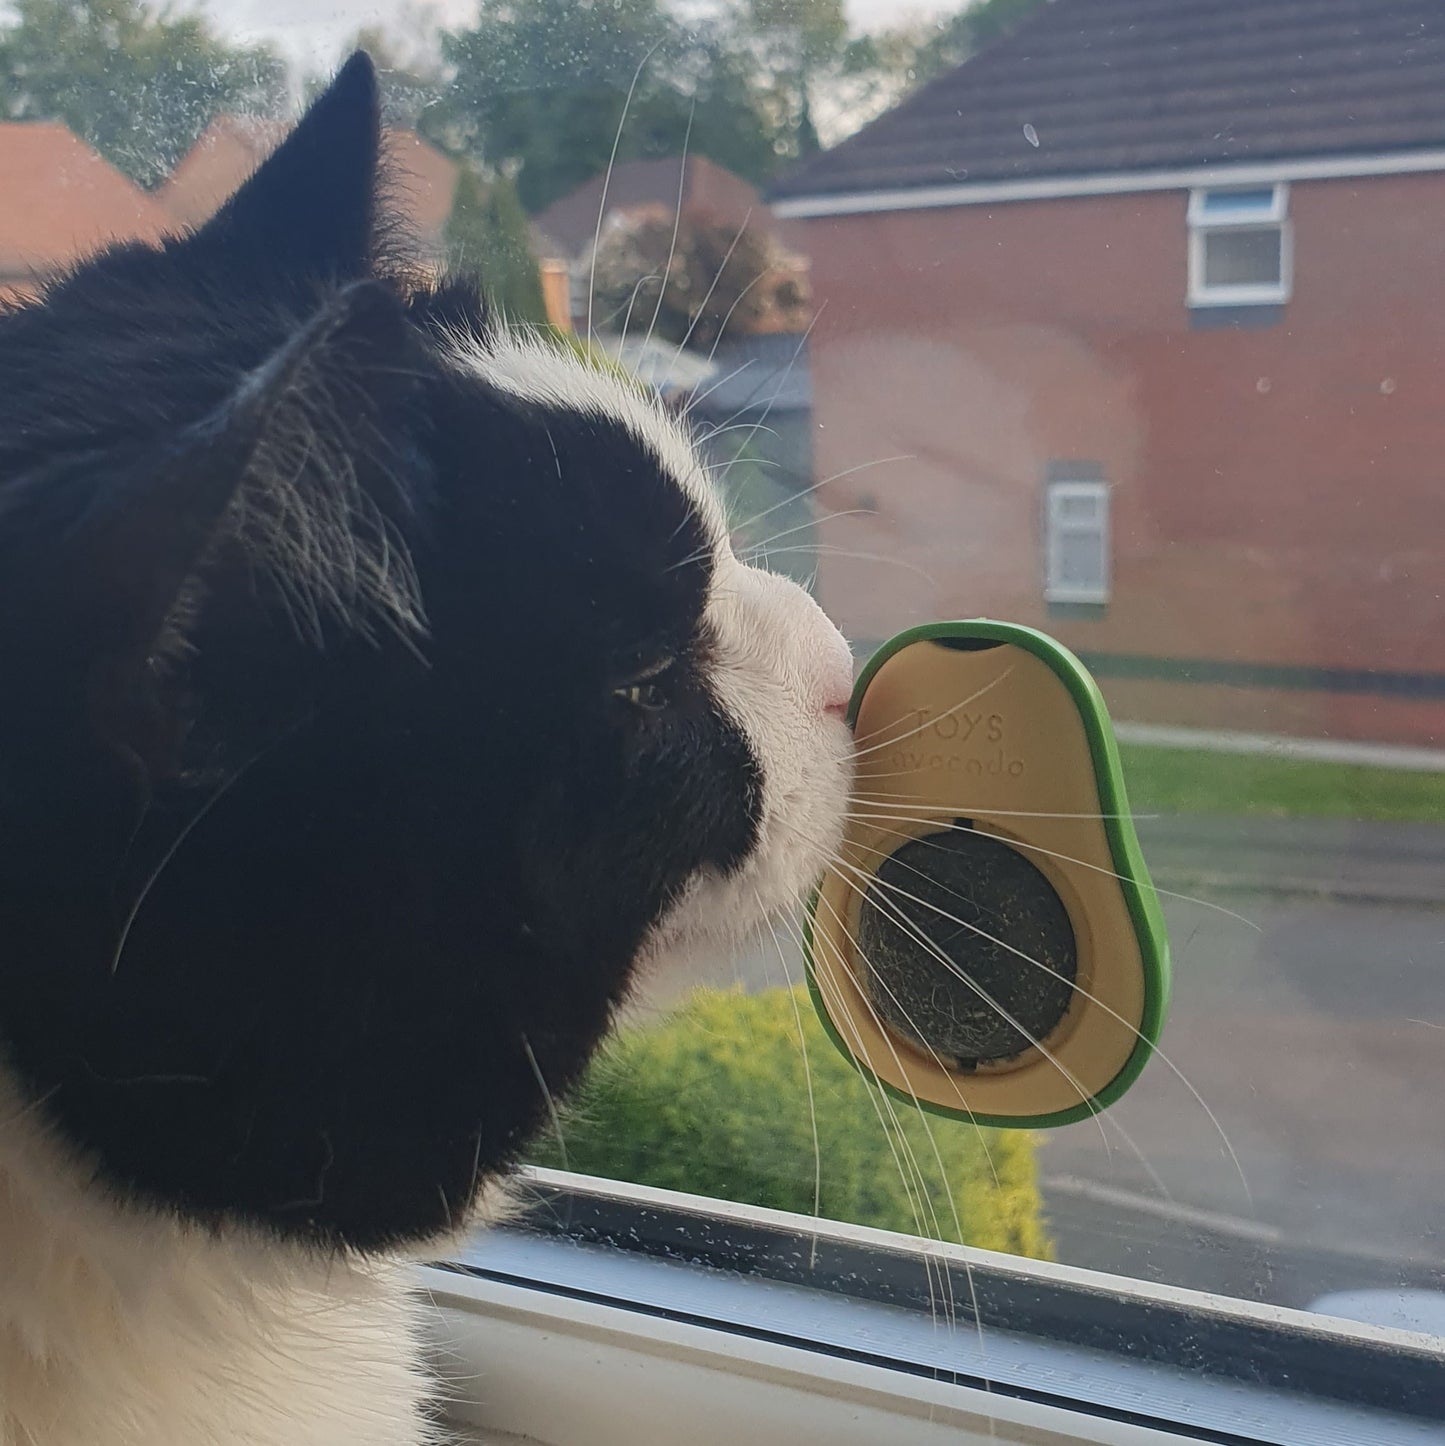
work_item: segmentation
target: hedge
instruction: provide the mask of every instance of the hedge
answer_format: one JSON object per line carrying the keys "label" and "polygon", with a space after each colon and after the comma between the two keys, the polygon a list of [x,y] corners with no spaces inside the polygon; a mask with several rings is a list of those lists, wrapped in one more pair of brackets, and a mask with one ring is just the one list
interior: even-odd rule
{"label": "hedge", "polygon": [[625,1028],[602,1053],[562,1114],[557,1132],[532,1150],[534,1163],[806,1214],[870,1225],[1040,1258],[1050,1255],[1036,1175],[1033,1138],[1026,1132],[984,1129],[928,1115],[895,1100],[885,1102],[826,1038],[805,990],[777,988],[750,995],[737,990],[702,990],[663,1021]]}

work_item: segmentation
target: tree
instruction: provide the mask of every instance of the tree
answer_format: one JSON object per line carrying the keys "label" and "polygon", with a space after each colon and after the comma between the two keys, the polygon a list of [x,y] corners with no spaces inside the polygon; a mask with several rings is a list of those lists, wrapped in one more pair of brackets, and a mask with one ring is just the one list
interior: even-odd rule
{"label": "tree", "polygon": [[513,322],[543,324],[548,321],[537,260],[531,250],[527,219],[512,182],[500,174],[485,184],[471,165],[465,163],[460,167],[452,207],[445,229],[449,266],[456,271],[476,275],[490,303]]}
{"label": "tree", "polygon": [[12,0],[13,21],[0,28],[0,115],[12,120],[60,120],[116,166],[144,185],[163,178],[218,111],[271,115],[279,109],[285,94],[285,66],[276,54],[264,46],[234,46],[219,38],[200,15],[148,10],[142,0]]}
{"label": "tree", "polygon": [[655,0],[481,0],[474,26],[442,35],[442,55],[453,73],[449,102],[460,141],[491,169],[514,173],[519,194],[528,211],[535,212],[607,167],[615,145],[618,160],[679,154],[684,146],[754,180],[764,180],[778,160],[773,137],[747,61],[729,46],[726,31],[707,19],[684,28]]}
{"label": "tree", "polygon": [[978,0],[955,13],[932,21],[916,21],[870,36],[860,37],[849,49],[847,68],[855,75],[871,77],[890,89],[895,100],[938,75],[963,63],[980,49],[1003,37],[1034,11],[1053,0]]}
{"label": "tree", "polygon": [[1053,0],[979,0],[965,12],[972,43],[976,49],[992,43],[1015,28],[1028,14]]}
{"label": "tree", "polygon": [[747,334],[777,303],[776,291],[791,282],[778,271],[776,252],[768,237],[755,227],[734,225],[685,213],[675,221],[673,215],[649,214],[614,228],[603,238],[596,253],[595,306],[604,329],[642,331],[707,352],[726,327],[730,334]]}
{"label": "tree", "polygon": [[830,70],[842,56],[848,36],[848,23],[842,0],[745,0],[736,18],[741,32],[752,44],[771,80],[771,87],[779,104],[782,124],[790,134],[789,153],[797,157],[819,150],[819,139],[813,118],[812,85],[819,72]]}
{"label": "tree", "polygon": [[[414,130],[451,154],[462,149],[462,139],[455,132],[447,69],[441,54],[438,13],[434,4],[405,1],[397,9],[390,28],[377,24],[362,27],[338,55],[338,65],[359,48],[371,55],[381,81],[384,124]],[[309,98],[320,94],[329,82],[329,74],[310,77],[304,85]]]}

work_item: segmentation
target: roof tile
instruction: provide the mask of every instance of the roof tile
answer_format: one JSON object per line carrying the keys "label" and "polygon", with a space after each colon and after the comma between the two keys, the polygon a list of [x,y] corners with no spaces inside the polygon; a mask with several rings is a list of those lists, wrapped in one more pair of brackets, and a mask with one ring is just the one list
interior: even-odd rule
{"label": "roof tile", "polygon": [[773,188],[773,196],[798,197],[976,182],[1058,178],[1103,173],[1445,147],[1445,6],[1438,0],[1050,0],[1003,40],[932,82],[844,142],[795,169]]}

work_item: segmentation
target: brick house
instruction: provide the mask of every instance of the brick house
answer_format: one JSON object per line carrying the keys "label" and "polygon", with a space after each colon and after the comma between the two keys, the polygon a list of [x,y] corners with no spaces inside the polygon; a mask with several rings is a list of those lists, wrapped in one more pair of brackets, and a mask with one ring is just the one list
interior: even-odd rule
{"label": "brick house", "polygon": [[[783,180],[771,203],[801,228],[821,313],[810,342],[816,476],[857,469],[824,487],[819,595],[863,646],[919,619],[987,613],[1047,627],[1093,663],[1119,715],[1141,720],[1445,745],[1445,9],[1435,0],[1053,0],[1004,39]],[[850,552],[896,556],[900,569],[838,555]]]}
{"label": "brick house", "polygon": [[154,199],[61,124],[44,122],[0,122],[0,300],[26,291],[37,277],[72,264],[110,240],[130,239],[154,242],[174,226],[166,212]]}

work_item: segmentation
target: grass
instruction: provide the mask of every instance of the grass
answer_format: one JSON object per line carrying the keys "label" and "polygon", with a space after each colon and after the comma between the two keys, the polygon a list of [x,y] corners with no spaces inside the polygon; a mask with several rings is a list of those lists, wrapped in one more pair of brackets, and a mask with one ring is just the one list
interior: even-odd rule
{"label": "grass", "polygon": [[1120,743],[1130,807],[1137,813],[1193,813],[1282,817],[1325,817],[1391,821],[1423,821],[1445,825],[1445,773],[1416,772],[1364,766]]}

